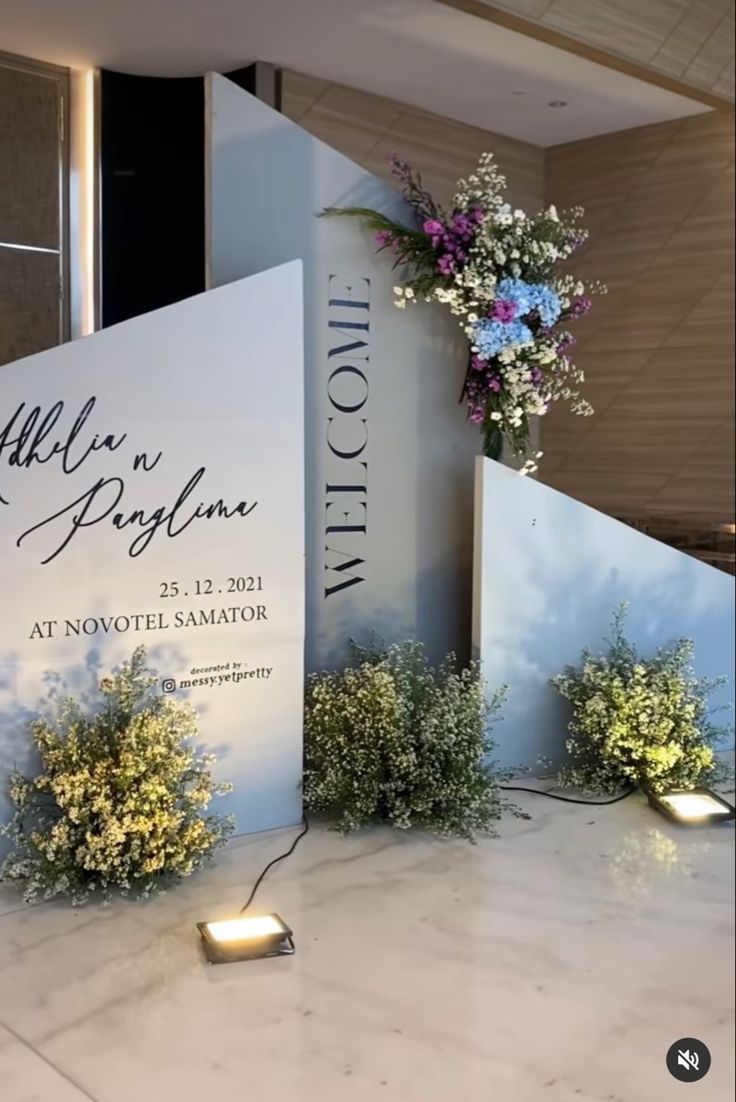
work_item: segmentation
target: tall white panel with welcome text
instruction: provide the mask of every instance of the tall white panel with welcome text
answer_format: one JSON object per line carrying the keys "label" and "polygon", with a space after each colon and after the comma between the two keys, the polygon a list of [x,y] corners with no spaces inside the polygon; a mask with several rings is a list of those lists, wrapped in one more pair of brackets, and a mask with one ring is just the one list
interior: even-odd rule
{"label": "tall white panel with welcome text", "polygon": [[[465,363],[464,339],[455,321],[425,304],[401,312],[394,307],[392,289],[397,277],[386,254],[376,256],[373,240],[353,221],[317,217],[324,207],[358,205],[401,215],[403,203],[391,188],[225,78],[211,74],[207,78],[207,200],[209,277],[213,287],[293,258],[303,259],[305,284],[307,603],[307,665],[314,670],[343,661],[350,636],[365,640],[373,632],[386,641],[412,636],[424,641],[433,659],[452,649],[467,657],[470,637],[472,550],[473,460],[478,449],[477,435],[466,422],[459,400]],[[275,412],[283,396],[283,364],[270,364]]]}

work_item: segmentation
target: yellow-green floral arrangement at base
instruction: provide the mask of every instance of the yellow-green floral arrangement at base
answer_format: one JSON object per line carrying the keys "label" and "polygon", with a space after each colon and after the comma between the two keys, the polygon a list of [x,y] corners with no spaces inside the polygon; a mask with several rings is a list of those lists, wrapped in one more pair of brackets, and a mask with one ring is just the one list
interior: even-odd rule
{"label": "yellow-green floral arrangement at base", "polygon": [[506,696],[503,688],[488,701],[478,665],[458,670],[452,654],[437,668],[431,667],[419,643],[411,641],[385,648],[353,646],[355,664],[343,670],[313,674],[307,681],[304,736],[305,744],[304,798],[307,809],[328,815],[343,834],[375,822],[405,829],[413,827],[473,841],[478,834],[494,834],[494,823],[505,810],[522,814],[503,796],[489,758],[493,747],[488,730]]}
{"label": "yellow-green floral arrangement at base", "polygon": [[0,830],[13,841],[14,848],[3,864],[2,876],[23,886],[25,901],[69,895],[76,906],[94,898],[110,899],[114,891],[143,898],[196,871],[230,835],[233,825],[230,817],[204,813],[214,796],[231,791],[231,785],[214,784],[210,770],[215,757],[199,752],[191,743],[198,733],[197,717],[190,705],[162,696],[157,678],[148,671],[145,648],[140,647],[119,671],[101,681],[101,708],[89,714],[73,699],[64,700],[53,723],[43,717],[32,724],[33,739],[43,770],[32,779],[14,771],[10,781],[10,793],[15,809],[12,821]]}
{"label": "yellow-green floral arrangement at base", "polygon": [[694,646],[690,640],[681,639],[645,659],[623,633],[628,605],[622,602],[614,614],[608,653],[596,655],[584,650],[579,668],[569,667],[550,682],[572,705],[567,748],[573,761],[560,772],[560,783],[594,794],[612,794],[631,784],[657,793],[715,783],[729,776],[729,768],[716,757],[716,748],[726,737],[729,729],[713,724],[708,700],[712,692],[726,683],[726,678],[710,679],[696,676],[693,667]]}

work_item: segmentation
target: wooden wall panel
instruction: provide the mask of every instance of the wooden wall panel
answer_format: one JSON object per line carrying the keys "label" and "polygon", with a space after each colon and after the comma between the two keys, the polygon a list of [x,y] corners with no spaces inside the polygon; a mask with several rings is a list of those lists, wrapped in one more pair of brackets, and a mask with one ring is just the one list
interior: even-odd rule
{"label": "wooden wall panel", "polygon": [[443,202],[450,201],[457,179],[472,170],[482,152],[491,150],[508,179],[510,202],[534,211],[542,205],[544,196],[544,151],[534,146],[441,117],[393,101],[286,70],[282,74],[282,111],[314,135],[382,178],[391,180],[388,157],[393,151],[419,169],[428,188]]}
{"label": "wooden wall panel", "polygon": [[544,481],[608,513],[629,516],[665,516],[726,523],[734,520],[734,274],[734,139],[732,115],[715,112],[708,115],[587,140],[547,150],[547,198],[561,207],[583,204],[592,240],[575,265],[582,274],[608,283],[609,296],[595,300],[593,312],[578,327],[577,362],[587,371],[587,396],[597,409],[594,418],[577,418],[557,408],[543,421]]}

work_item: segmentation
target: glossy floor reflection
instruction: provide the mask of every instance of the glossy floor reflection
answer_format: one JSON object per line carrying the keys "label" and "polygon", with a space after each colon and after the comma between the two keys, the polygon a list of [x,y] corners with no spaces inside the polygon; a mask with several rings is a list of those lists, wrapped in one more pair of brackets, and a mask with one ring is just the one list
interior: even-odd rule
{"label": "glossy floor reflection", "polygon": [[[292,958],[213,967],[204,963],[194,923],[234,914],[264,863],[286,848],[287,834],[236,841],[212,868],[155,902],[76,911],[56,903],[24,909],[7,889],[0,890],[0,1087],[1,1102],[200,1102],[358,1102],[668,1102],[691,1090],[701,1102],[723,1102],[732,1096],[733,828],[686,831],[666,823],[637,796],[608,808],[583,808],[522,796],[532,821],[504,820],[500,838],[472,846],[379,829],[346,840],[321,829],[312,830],[289,861],[271,872],[258,897],[259,910],[277,910],[295,929],[298,953]],[[665,1070],[665,1052],[674,1039],[691,1036],[706,1042],[713,1056],[712,1070],[695,1088],[676,1083]]]}

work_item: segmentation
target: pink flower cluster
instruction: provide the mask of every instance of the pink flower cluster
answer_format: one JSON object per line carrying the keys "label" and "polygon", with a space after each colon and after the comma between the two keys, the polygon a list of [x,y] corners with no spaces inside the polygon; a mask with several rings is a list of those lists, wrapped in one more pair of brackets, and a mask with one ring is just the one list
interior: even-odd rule
{"label": "pink flower cluster", "polygon": [[374,240],[377,247],[381,249],[390,247],[394,254],[398,253],[404,239],[390,230],[379,230],[374,235]]}
{"label": "pink flower cluster", "polygon": [[512,321],[516,318],[518,311],[518,307],[516,303],[500,299],[495,302],[489,314],[494,319],[505,323]]}
{"label": "pink flower cluster", "polygon": [[[473,370],[466,380],[465,397],[468,408],[468,415],[471,422],[480,425],[485,419],[488,394],[499,394],[503,388],[503,381],[496,368],[488,361],[476,354],[471,354],[470,363]],[[531,369],[531,382],[537,389],[544,382],[544,372],[536,366]]]}
{"label": "pink flower cluster", "polygon": [[502,379],[485,359],[475,354],[471,354],[470,362],[474,371],[466,379],[465,396],[468,407],[468,414],[470,421],[476,424],[481,424],[485,418],[485,410],[489,392],[497,394],[502,390]]}
{"label": "pink flower cluster", "polygon": [[430,238],[432,246],[438,253],[437,268],[442,275],[449,276],[460,268],[467,259],[467,246],[472,243],[479,223],[483,221],[484,213],[480,207],[476,207],[470,214],[459,212],[453,214],[448,225],[437,218],[430,218],[423,221],[422,228]]}
{"label": "pink flower cluster", "polygon": [[592,305],[592,300],[588,297],[580,297],[572,306],[569,313],[571,318],[577,319],[588,313]]}

